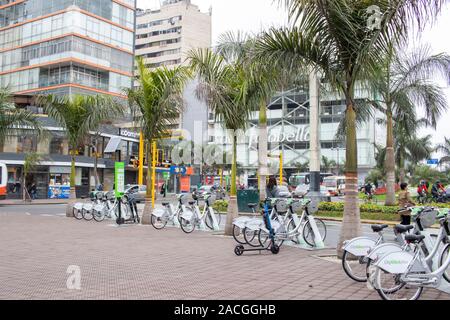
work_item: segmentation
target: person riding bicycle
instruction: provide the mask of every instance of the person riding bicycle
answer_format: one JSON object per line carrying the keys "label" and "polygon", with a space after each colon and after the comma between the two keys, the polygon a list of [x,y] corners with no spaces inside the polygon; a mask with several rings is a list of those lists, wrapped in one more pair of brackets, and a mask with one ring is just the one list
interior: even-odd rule
{"label": "person riding bicycle", "polygon": [[417,191],[418,195],[423,197],[427,195],[428,194],[428,190],[425,180],[422,180],[419,185]]}
{"label": "person riding bicycle", "polygon": [[437,200],[441,198],[442,196],[446,194],[446,191],[443,185],[440,181],[436,181],[436,182],[432,187],[431,193],[434,199]]}
{"label": "person riding bicycle", "polygon": [[373,192],[372,194],[373,189],[372,184],[369,182],[365,185],[364,190],[366,195],[370,198],[373,196]]}

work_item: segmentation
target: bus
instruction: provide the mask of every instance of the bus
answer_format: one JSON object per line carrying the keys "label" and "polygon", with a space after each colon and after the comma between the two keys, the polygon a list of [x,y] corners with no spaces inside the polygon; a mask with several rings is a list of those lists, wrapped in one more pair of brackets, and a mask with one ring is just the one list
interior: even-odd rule
{"label": "bus", "polygon": [[324,184],[323,182],[324,187],[329,194],[333,196],[337,196],[342,195],[344,194],[345,186],[346,179],[345,176],[329,176],[324,179]]}
{"label": "bus", "polygon": [[[302,173],[294,174],[289,177],[289,187],[295,189],[297,186],[302,185],[309,185],[310,183],[310,174],[309,172],[307,173]],[[325,177],[329,177],[334,175],[331,173],[320,173],[320,184],[323,184]]]}
{"label": "bus", "polygon": [[7,176],[8,178],[7,168],[5,164],[4,163],[0,163],[0,199],[4,199],[6,198],[7,188]]}

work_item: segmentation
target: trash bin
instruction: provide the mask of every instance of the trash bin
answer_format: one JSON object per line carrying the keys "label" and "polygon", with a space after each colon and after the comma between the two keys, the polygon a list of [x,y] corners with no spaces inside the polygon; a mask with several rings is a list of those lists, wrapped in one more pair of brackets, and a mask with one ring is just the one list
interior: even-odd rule
{"label": "trash bin", "polygon": [[237,195],[238,211],[241,212],[251,213],[253,211],[248,206],[249,203],[259,203],[259,191],[254,189],[246,189],[244,190],[239,190],[237,191]]}

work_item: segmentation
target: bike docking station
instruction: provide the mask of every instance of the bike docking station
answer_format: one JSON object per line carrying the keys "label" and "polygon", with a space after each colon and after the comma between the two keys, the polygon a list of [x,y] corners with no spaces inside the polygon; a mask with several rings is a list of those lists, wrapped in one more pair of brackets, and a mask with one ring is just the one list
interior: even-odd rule
{"label": "bike docking station", "polygon": [[245,252],[258,252],[260,253],[264,251],[269,251],[273,254],[278,254],[280,250],[280,246],[275,243],[275,233],[270,216],[269,204],[270,200],[266,200],[264,203],[264,213],[263,218],[264,224],[268,232],[269,238],[269,244],[267,245],[262,244],[259,246],[249,248],[245,248],[242,244],[235,245],[234,252],[237,256],[241,256]]}
{"label": "bike docking station", "polygon": [[[115,195],[119,204],[118,207],[118,216],[115,223],[119,226],[126,224],[139,224],[140,221],[138,213],[137,206],[136,202],[133,196],[129,195],[125,195],[125,164],[122,162],[115,162]],[[130,216],[125,219],[122,215],[122,209],[121,203],[124,203],[129,206],[130,212]]]}

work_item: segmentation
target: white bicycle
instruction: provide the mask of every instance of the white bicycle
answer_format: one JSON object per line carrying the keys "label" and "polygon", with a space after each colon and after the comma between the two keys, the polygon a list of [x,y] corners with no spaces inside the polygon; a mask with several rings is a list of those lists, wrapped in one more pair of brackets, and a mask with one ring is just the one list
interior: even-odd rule
{"label": "white bicycle", "polygon": [[215,196],[210,194],[204,194],[205,205],[201,213],[197,201],[189,201],[190,207],[186,207],[190,210],[184,210],[180,217],[180,225],[183,232],[188,233],[192,233],[196,227],[201,228],[205,225],[212,230],[219,231],[219,221],[215,212],[212,206],[215,200]]}

